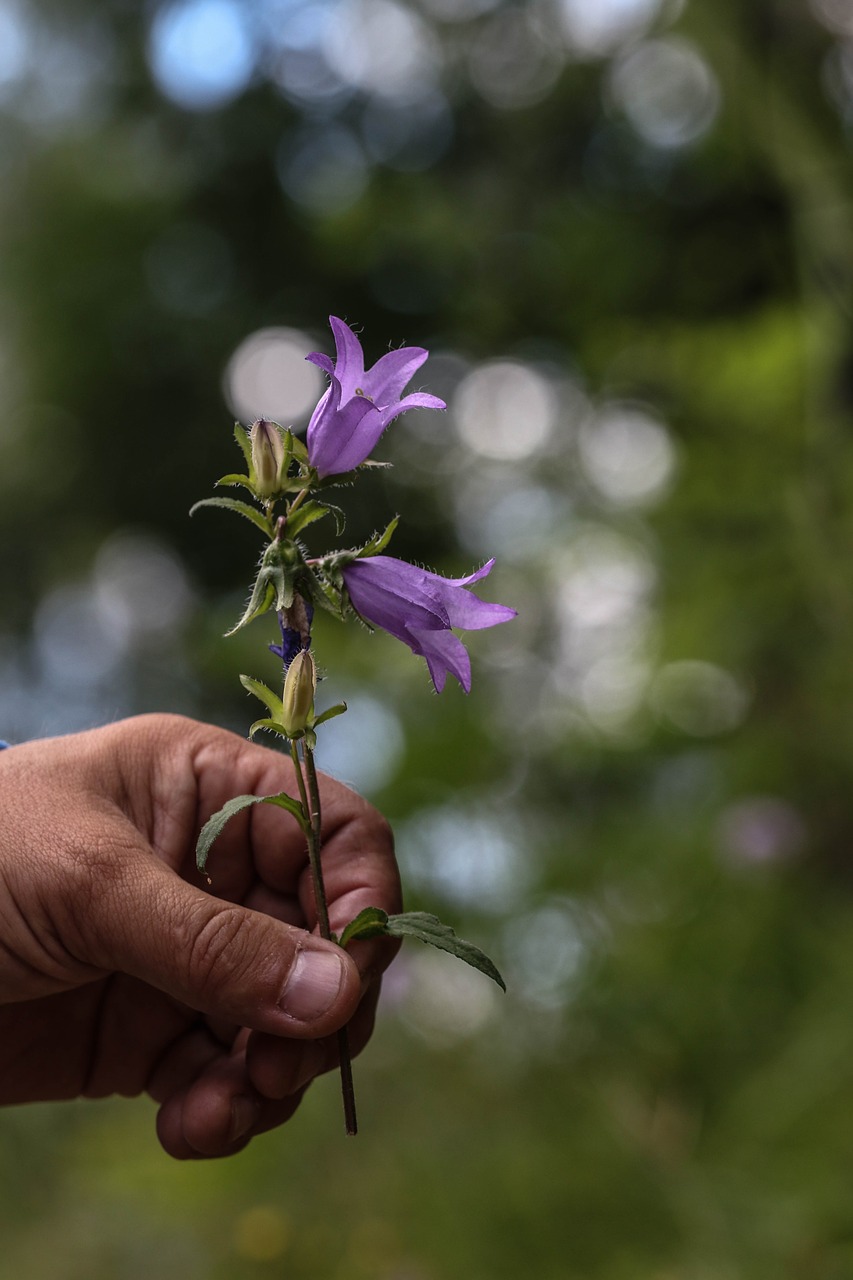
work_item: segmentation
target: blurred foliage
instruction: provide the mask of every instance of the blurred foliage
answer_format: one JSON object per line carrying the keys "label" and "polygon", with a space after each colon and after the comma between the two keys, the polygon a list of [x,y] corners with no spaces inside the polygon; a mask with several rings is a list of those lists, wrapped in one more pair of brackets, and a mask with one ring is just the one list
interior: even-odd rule
{"label": "blurred foliage", "polygon": [[853,1274],[853,1079],[853,804],[853,663],[851,383],[853,20],[834,0],[696,0],[683,4],[479,0],[279,0],[223,6],[254,50],[243,82],[209,81],[209,101],[188,101],[199,59],[175,80],[158,69],[156,31],[183,11],[214,24],[223,4],[0,3],[0,729],[9,737],[65,731],[154,707],[209,717],[245,733],[248,713],[235,673],[276,678],[263,625],[226,642],[256,551],[254,532],[217,513],[185,513],[235,461],[222,374],[239,343],[266,326],[285,326],[326,351],[330,311],[360,325],[369,358],[402,341],[432,349],[422,384],[450,401],[440,424],[407,415],[381,447],[395,469],[344,494],[354,539],[402,512],[395,552],[455,574],[496,553],[488,595],[519,607],[518,622],[472,638],[474,692],[431,696],[423,666],[389,638],[318,625],[318,656],[352,712],[328,729],[328,766],[360,784],[394,819],[412,907],[436,910],[495,955],[510,984],[506,1001],[446,962],[404,951],[389,980],[384,1018],[357,1072],[363,1135],[344,1144],[333,1080],[317,1085],[292,1124],[223,1165],[172,1166],[157,1148],[147,1101],[37,1107],[0,1115],[2,1275],[19,1280],[248,1277],[512,1280],[840,1280]]}

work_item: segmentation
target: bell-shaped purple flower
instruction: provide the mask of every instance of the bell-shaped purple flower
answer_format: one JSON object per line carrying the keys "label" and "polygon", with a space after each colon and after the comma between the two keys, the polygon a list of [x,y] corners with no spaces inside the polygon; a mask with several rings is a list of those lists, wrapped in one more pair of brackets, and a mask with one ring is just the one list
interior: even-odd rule
{"label": "bell-shaped purple flower", "polygon": [[401,398],[402,392],[429,355],[425,348],[409,347],[389,352],[365,372],[362,346],[351,328],[333,315],[329,321],[335,338],[337,355],[336,361],[319,352],[305,357],[329,374],[330,385],[311,417],[307,432],[308,460],[321,477],[339,474],[352,470],[368,458],[388,424],[396,417],[410,408],[445,409],[445,402],[434,396],[419,392]]}
{"label": "bell-shaped purple flower", "polygon": [[354,561],[342,570],[352,607],[368,622],[385,630],[408,645],[413,652],[425,658],[437,693],[443,690],[448,672],[456,677],[466,693],[471,689],[470,659],[461,640],[451,632],[452,627],[468,630],[484,629],[509,620],[517,614],[512,608],[483,601],[465,588],[487,575],[494,564],[493,559],[471,575],[460,579],[448,579],[397,559],[380,555]]}

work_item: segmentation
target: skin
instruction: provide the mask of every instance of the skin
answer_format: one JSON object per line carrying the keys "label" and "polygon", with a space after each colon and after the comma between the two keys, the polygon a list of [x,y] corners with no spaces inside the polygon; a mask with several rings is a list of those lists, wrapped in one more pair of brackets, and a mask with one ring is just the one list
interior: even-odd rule
{"label": "skin", "polygon": [[[337,1065],[335,1031],[348,1023],[352,1051],[357,1053],[370,1036],[381,973],[396,953],[389,938],[356,943],[346,952],[318,937],[305,843],[296,823],[280,809],[258,804],[231,819],[209,855],[210,887],[195,869],[194,842],[206,818],[236,794],[297,793],[291,764],[284,756],[214,727],[174,716],[152,714],[81,734],[27,743],[0,753],[0,1104],[148,1093],[159,1105],[156,1130],[166,1152],[177,1159],[224,1156],[241,1150],[253,1136],[289,1120],[313,1078]],[[332,930],[339,932],[366,905],[400,910],[399,881],[389,828],[377,811],[343,785],[322,777],[324,867]]]}

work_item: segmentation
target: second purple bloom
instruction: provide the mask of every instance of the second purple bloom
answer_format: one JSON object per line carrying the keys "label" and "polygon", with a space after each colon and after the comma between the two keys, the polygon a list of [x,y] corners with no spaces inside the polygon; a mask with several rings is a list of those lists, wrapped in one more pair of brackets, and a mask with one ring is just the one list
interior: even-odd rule
{"label": "second purple bloom", "polygon": [[443,690],[448,672],[454,675],[467,694],[471,686],[470,659],[462,642],[450,629],[476,630],[490,627],[514,618],[517,611],[508,607],[483,601],[465,588],[488,575],[494,563],[493,559],[470,576],[459,579],[448,579],[392,557],[376,556],[354,561],[342,571],[352,606],[368,622],[380,627],[405,643],[416,653],[425,658],[437,693]]}

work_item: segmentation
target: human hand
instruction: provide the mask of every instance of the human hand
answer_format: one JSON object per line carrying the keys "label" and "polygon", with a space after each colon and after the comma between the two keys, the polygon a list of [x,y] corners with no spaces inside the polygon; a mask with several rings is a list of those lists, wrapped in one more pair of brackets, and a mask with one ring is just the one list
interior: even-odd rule
{"label": "human hand", "polygon": [[[165,1151],[179,1159],[238,1152],[254,1135],[290,1119],[311,1079],[337,1064],[335,1031],[347,1023],[354,1052],[370,1035],[381,973],[396,952],[389,938],[357,942],[346,952],[311,932],[316,924],[305,840],[298,826],[279,808],[255,804],[229,822],[208,859],[212,890],[201,889],[194,854],[196,837],[206,818],[236,793],[294,792],[293,768],[284,756],[217,728],[174,716],[151,714],[72,736],[30,742],[0,754],[0,1104],[148,1092],[160,1105],[156,1128]],[[399,882],[389,829],[377,811],[343,785],[323,777],[323,861],[332,930],[338,931],[368,904],[399,911]]]}

